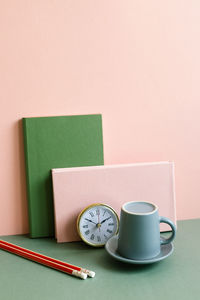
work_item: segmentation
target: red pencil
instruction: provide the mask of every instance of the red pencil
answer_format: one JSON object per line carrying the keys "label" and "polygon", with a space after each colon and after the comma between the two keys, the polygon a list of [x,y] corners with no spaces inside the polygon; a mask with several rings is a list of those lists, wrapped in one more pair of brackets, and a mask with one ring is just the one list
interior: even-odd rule
{"label": "red pencil", "polygon": [[58,260],[38,253],[32,251],[13,244],[7,242],[2,240],[0,240],[0,248],[2,249],[18,255],[31,260],[42,264],[46,266],[51,267],[57,270],[79,277],[83,279],[86,279],[87,275],[91,277],[95,277],[95,273],[92,271],[87,270]]}

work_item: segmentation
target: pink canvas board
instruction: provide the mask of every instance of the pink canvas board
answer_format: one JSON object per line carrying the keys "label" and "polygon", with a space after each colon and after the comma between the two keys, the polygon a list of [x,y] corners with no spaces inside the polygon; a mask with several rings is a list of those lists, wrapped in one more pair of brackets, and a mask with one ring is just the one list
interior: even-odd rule
{"label": "pink canvas board", "polygon": [[[57,242],[68,242],[80,240],[76,228],[76,221],[79,214],[86,206],[95,203],[103,203],[108,205],[115,209],[120,218],[120,213],[121,207],[125,202],[134,201],[145,201],[154,203],[158,206],[160,215],[170,218],[176,224],[175,196],[174,173],[174,166],[173,162],[158,162],[154,163],[140,163],[121,165],[95,166],[91,167],[82,167],[53,169],[52,172],[54,201],[55,229]],[[161,231],[167,231],[171,229],[165,224],[161,224]]]}

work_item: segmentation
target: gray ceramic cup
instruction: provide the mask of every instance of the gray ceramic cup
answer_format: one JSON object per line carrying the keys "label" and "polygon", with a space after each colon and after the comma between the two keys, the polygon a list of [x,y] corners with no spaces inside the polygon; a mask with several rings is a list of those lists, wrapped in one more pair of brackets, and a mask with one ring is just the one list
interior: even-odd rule
{"label": "gray ceramic cup", "polygon": [[[167,218],[159,216],[158,211],[158,207],[154,204],[147,202],[128,202],[123,205],[121,209],[120,222],[118,242],[118,248],[117,250],[120,255],[126,258],[139,260],[150,259],[158,255],[160,252],[161,245],[170,243],[175,237],[176,231],[176,227],[172,221]],[[171,226],[172,232],[170,237],[166,239],[160,236],[160,223],[166,223]]]}

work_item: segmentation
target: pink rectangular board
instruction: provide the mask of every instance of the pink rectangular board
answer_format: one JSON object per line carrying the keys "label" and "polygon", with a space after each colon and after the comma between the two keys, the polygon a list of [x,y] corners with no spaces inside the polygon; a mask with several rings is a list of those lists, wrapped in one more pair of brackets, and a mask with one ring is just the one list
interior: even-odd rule
{"label": "pink rectangular board", "polygon": [[[54,197],[55,229],[57,242],[67,242],[80,240],[76,230],[76,220],[79,213],[87,206],[94,203],[103,203],[109,205],[114,208],[120,217],[120,210],[123,203],[131,201],[146,201],[155,203],[159,208],[159,214],[169,218],[176,223],[175,200],[174,171],[174,166],[173,162],[158,162],[154,163],[141,163],[121,165],[96,166],[92,167],[82,167],[55,169],[52,170],[53,189]],[[166,231],[170,228],[165,224],[161,224],[161,231]]]}

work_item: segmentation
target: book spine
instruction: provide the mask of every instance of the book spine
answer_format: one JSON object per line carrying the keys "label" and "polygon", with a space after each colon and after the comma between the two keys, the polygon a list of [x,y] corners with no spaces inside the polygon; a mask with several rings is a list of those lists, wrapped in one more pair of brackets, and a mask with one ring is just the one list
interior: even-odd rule
{"label": "book spine", "polygon": [[23,118],[22,120],[23,128],[23,132],[24,148],[25,160],[25,164],[26,182],[26,194],[28,206],[29,225],[30,238],[31,237],[32,228],[31,209],[30,204],[30,194],[31,196],[30,189],[29,172],[28,155],[28,149],[27,132],[27,125],[26,118]]}

